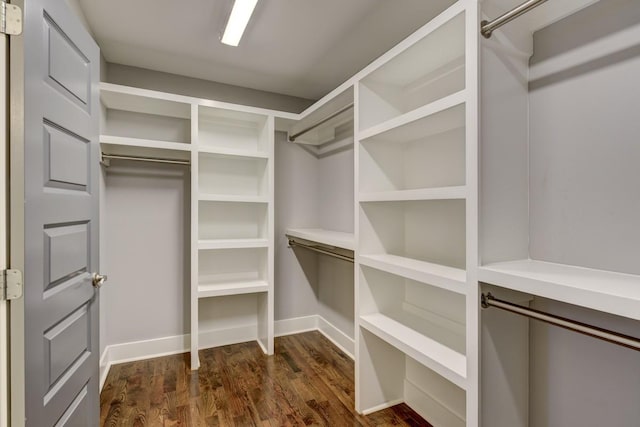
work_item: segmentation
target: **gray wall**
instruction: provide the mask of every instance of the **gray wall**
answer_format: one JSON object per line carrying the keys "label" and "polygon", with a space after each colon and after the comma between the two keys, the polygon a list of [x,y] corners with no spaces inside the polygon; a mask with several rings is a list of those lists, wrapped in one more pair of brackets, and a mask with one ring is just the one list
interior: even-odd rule
{"label": "gray wall", "polygon": [[318,159],[305,150],[303,146],[289,143],[283,133],[277,133],[275,155],[275,221],[276,225],[275,288],[275,320],[319,314],[347,335],[353,338],[354,318],[354,282],[353,265],[344,261],[318,255],[306,250],[288,248],[284,233],[287,228],[323,228],[338,231],[353,232],[354,218],[354,197],[353,152],[352,148]]}
{"label": "gray wall", "polygon": [[189,332],[190,293],[189,270],[189,210],[190,186],[189,169],[183,166],[157,166],[140,162],[112,161],[106,175],[106,189],[107,253],[109,281],[108,292],[102,294],[106,307],[106,344],[109,345],[185,334]]}
{"label": "gray wall", "polygon": [[[638,187],[640,180],[640,83],[640,3],[636,0],[601,0],[600,2],[535,34],[532,70],[536,68],[536,80],[530,82],[530,255],[535,259],[640,274],[640,199]],[[637,427],[640,419],[640,353],[534,322],[531,331],[531,385],[530,410],[532,427],[602,426]],[[539,298],[533,305],[537,308],[640,337],[640,323]],[[625,31],[636,31],[620,37],[620,42],[611,42]],[[586,55],[600,53],[586,62]],[[583,48],[585,54],[571,55]],[[597,44],[607,46],[599,51]]]}
{"label": "gray wall", "polygon": [[312,100],[231,85],[205,80],[193,78],[152,70],[112,63],[108,63],[107,70],[107,76],[102,81],[129,86],[178,94],[239,104],[297,113],[302,111],[315,101]]}

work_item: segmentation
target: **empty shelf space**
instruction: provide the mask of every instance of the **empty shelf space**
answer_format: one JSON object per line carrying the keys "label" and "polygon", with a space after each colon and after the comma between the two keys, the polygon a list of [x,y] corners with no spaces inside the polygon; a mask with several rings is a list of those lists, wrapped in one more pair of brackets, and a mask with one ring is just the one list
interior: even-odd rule
{"label": "empty shelf space", "polygon": [[383,254],[379,255],[361,255],[358,260],[360,264],[379,270],[399,276],[436,286],[456,293],[465,294],[466,276],[465,270],[393,255]]}
{"label": "empty shelf space", "polygon": [[263,196],[240,195],[220,194],[200,194],[198,197],[199,200],[204,202],[208,201],[213,202],[227,202],[250,203],[268,203],[270,198]]}
{"label": "empty shelf space", "polygon": [[191,145],[187,143],[177,142],[171,142],[138,138],[123,137],[108,135],[100,135],[99,139],[102,153],[106,155],[132,157],[159,158],[171,160],[190,160],[191,152]]}
{"label": "empty shelf space", "polygon": [[[426,333],[419,332],[411,327],[414,322],[404,315],[396,315],[392,317],[379,313],[374,313],[360,316],[359,321],[360,326],[376,336],[425,366],[434,371],[461,388],[466,389],[466,356],[459,352],[429,337],[431,335],[439,336],[443,334],[452,334],[448,331],[443,331],[441,327],[420,319],[421,325],[420,330]],[[395,319],[402,316],[401,321]],[[464,336],[460,340],[464,343]]]}
{"label": "empty shelf space", "polygon": [[198,235],[200,240],[237,239],[266,239],[269,225],[268,218],[268,204],[264,203],[230,203],[227,201],[208,201],[198,203]]}
{"label": "empty shelf space", "polygon": [[234,196],[243,196],[266,197],[268,190],[268,160],[264,158],[237,157],[214,154],[207,154],[199,153],[198,186],[200,194],[214,194]]}
{"label": "empty shelf space", "polygon": [[406,259],[435,264],[464,270],[466,265],[466,200],[455,199],[451,200],[424,200],[369,202],[359,204],[360,231],[359,236],[359,254],[387,255],[395,256],[394,260]]}
{"label": "empty shelf space", "polygon": [[294,237],[334,247],[346,249],[353,251],[355,247],[354,237],[354,233],[348,233],[328,230],[320,229],[287,229],[285,233],[288,236]]}
{"label": "empty shelf space", "polygon": [[265,248],[269,246],[268,239],[255,238],[253,239],[202,239],[198,241],[198,249],[203,250],[232,249],[255,248]]}
{"label": "empty shelf space", "polygon": [[[462,90],[408,112],[394,117],[385,121],[360,131],[359,136],[360,140],[372,138],[387,132],[394,131],[415,121],[435,115],[441,112],[465,103],[467,94]],[[430,133],[426,133],[423,137],[443,132],[461,126],[459,115],[446,118],[449,120],[439,122]],[[406,132],[415,130],[410,128]],[[403,131],[397,130],[398,134]]]}
{"label": "empty shelf space", "polygon": [[365,129],[418,108],[429,103],[465,89],[466,62],[465,53],[465,20],[464,13],[460,13],[422,38],[413,45],[389,60],[361,80],[359,84],[360,117],[360,129]]}
{"label": "empty shelf space", "polygon": [[198,109],[198,144],[200,149],[217,150],[236,150],[248,152],[266,152],[269,138],[269,129],[267,116],[244,112],[228,110],[200,105]]}
{"label": "empty shelf space", "polygon": [[360,193],[359,198],[360,202],[402,201],[441,200],[465,199],[467,192],[465,186],[454,186],[450,187],[446,187],[408,190],[386,191]]}
{"label": "empty shelf space", "polygon": [[506,262],[495,263],[481,266],[478,273],[480,281],[515,290],[584,307],[634,319],[640,320],[640,276],[533,260],[526,259]]}
{"label": "empty shelf space", "polygon": [[235,295],[254,293],[266,292],[269,290],[269,286],[268,282],[261,280],[253,280],[249,281],[237,281],[218,283],[200,283],[198,286],[198,297],[202,298]]}

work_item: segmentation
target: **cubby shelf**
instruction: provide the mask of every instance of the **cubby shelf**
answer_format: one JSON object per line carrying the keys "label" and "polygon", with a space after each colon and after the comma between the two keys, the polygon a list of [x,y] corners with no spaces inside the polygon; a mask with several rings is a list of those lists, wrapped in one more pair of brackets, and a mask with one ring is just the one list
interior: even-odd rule
{"label": "cubby shelf", "polygon": [[[395,129],[454,107],[465,103],[467,95],[465,89],[441,99],[440,99],[401,115],[388,120],[359,132],[359,138],[361,141]],[[431,134],[436,134],[461,126],[454,116],[451,121],[444,122],[434,129]]]}
{"label": "cubby shelf", "polygon": [[238,157],[255,158],[268,159],[269,157],[268,153],[263,152],[259,151],[247,150],[236,149],[224,147],[201,147],[197,148],[199,153],[208,154],[212,154],[226,156]]}
{"label": "cubby shelf", "polygon": [[480,281],[535,295],[626,317],[640,321],[640,276],[526,259],[513,261],[489,264],[480,267],[478,273]]}
{"label": "cubby shelf", "polygon": [[466,274],[464,270],[427,262],[404,257],[387,254],[378,254],[374,255],[360,255],[358,258],[360,264],[369,267],[399,276],[442,288],[456,293],[465,294]]}
{"label": "cubby shelf", "polygon": [[198,286],[198,298],[203,298],[224,296],[245,294],[267,292],[269,289],[269,285],[267,281],[261,280],[250,280],[246,281],[236,281],[217,283],[200,283]]}
{"label": "cubby shelf", "polygon": [[249,203],[269,203],[269,198],[265,196],[239,195],[217,194],[200,194],[198,197],[200,201],[205,202],[226,202]]}
{"label": "cubby shelf", "polygon": [[465,199],[467,191],[465,186],[453,186],[449,187],[429,188],[422,189],[387,191],[359,193],[359,202],[403,201],[415,201]]}
{"label": "cubby shelf", "polygon": [[[461,388],[466,390],[466,356],[455,350],[413,329],[406,324],[386,315],[379,313],[374,313],[360,316],[359,321],[360,326],[376,336],[447,379]],[[445,331],[440,326],[421,320],[421,330],[428,330],[435,335],[451,335],[451,331]]]}
{"label": "cubby shelf", "polygon": [[198,240],[198,249],[201,250],[234,249],[253,248],[266,248],[270,245],[268,239],[213,239],[209,240]]}

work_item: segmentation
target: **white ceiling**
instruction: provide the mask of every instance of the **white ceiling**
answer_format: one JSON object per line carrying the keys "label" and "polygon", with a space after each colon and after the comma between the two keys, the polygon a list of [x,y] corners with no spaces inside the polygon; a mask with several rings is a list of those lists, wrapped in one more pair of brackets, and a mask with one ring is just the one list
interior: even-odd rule
{"label": "white ceiling", "polygon": [[78,0],[107,61],[300,97],[318,99],[354,74],[448,6],[454,0],[260,0],[239,47],[230,47],[220,43],[219,39],[232,5],[231,0]]}

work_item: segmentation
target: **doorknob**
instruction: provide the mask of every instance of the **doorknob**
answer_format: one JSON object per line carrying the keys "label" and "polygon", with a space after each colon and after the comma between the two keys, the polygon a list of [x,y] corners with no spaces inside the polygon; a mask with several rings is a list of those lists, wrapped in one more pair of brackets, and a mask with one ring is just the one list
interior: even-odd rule
{"label": "doorknob", "polygon": [[93,273],[92,276],[92,283],[94,287],[95,288],[99,289],[107,280],[107,275],[102,275],[98,273]]}

